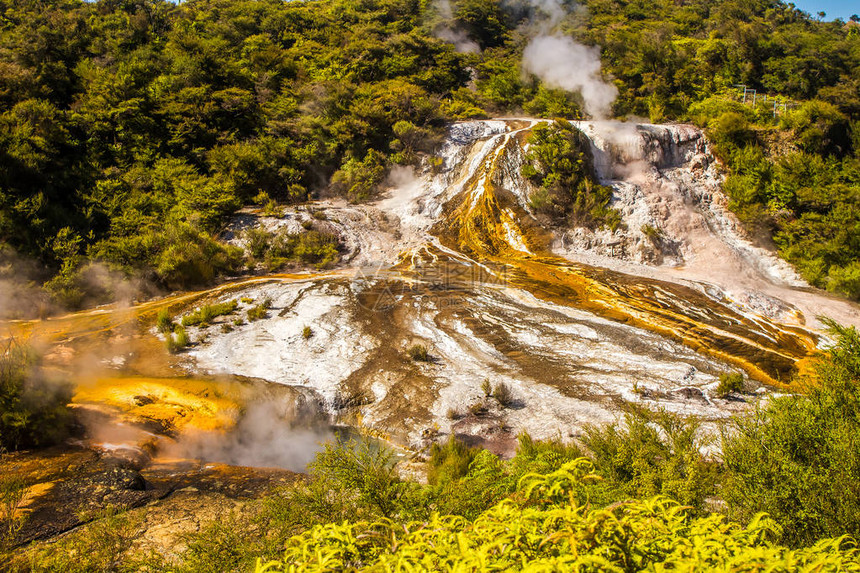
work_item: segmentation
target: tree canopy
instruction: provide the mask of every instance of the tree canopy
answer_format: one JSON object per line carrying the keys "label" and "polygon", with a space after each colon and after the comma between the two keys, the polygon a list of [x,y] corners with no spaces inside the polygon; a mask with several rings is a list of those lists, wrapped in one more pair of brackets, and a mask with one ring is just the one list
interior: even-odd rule
{"label": "tree canopy", "polygon": [[[23,0],[0,3],[0,244],[39,261],[54,276],[47,288],[60,298],[80,300],[80,271],[92,259],[173,287],[203,282],[241,266],[234,253],[213,239],[226,218],[262,192],[281,202],[304,201],[327,187],[356,201],[371,198],[391,164],[414,162],[421,153],[431,153],[446,122],[507,112],[575,118],[580,115],[579,96],[548,87],[522,71],[521,54],[535,28],[536,9],[527,1],[455,0],[446,9],[425,0],[238,0],[193,0],[177,4],[162,0]],[[739,179],[731,193],[734,206],[747,221],[763,220],[782,251],[813,283],[859,297],[856,243],[858,118],[860,108],[860,34],[856,25],[819,21],[778,0],[659,1],[588,0],[560,21],[560,29],[584,44],[601,46],[605,77],[620,89],[613,113],[650,117],[653,121],[696,119],[717,137],[729,137],[724,158],[739,178],[765,170],[758,180]],[[805,104],[775,120],[764,107],[735,110],[749,125],[708,102],[732,92],[737,84]],[[812,187],[793,170],[798,163],[826,179]],[[461,53],[440,30],[462,35],[470,49]],[[770,145],[772,133],[791,133],[787,150]],[[754,148],[762,148],[765,164],[757,164]],[[820,237],[844,228],[822,245]]]}

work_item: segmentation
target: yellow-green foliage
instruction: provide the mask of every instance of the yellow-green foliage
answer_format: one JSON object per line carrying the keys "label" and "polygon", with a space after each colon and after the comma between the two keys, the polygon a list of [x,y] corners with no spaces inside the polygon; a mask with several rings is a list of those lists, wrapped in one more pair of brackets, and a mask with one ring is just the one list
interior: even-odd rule
{"label": "yellow-green foliage", "polygon": [[249,322],[253,322],[265,318],[267,315],[267,311],[271,306],[271,299],[266,298],[262,303],[251,308],[247,312],[247,317]]}
{"label": "yellow-green foliage", "polygon": [[229,302],[203,306],[191,313],[183,317],[181,322],[183,326],[196,326],[200,325],[205,326],[209,324],[216,318],[220,316],[231,314],[237,309],[238,305],[237,301],[231,300]]}
{"label": "yellow-green foliage", "polygon": [[599,480],[588,460],[578,459],[547,475],[530,474],[523,477],[516,495],[495,505],[471,522],[461,517],[433,514],[429,520],[404,524],[388,520],[320,525],[288,540],[282,561],[258,563],[257,573],[348,570],[389,572],[410,571],[611,571],[666,570],[689,571],[711,570],[730,571],[860,571],[860,556],[852,540],[845,538],[821,541],[809,549],[791,550],[770,541],[779,535],[779,526],[764,515],[756,516],[747,528],[727,522],[721,515],[693,519],[685,507],[665,497],[629,501],[600,509],[576,501],[589,482]]}
{"label": "yellow-green foliage", "polygon": [[841,327],[825,319],[836,342],[829,350],[827,356],[816,364],[814,380],[801,379],[796,382],[809,385],[809,394],[783,396],[770,400],[767,405],[746,416],[735,418],[723,441],[723,457],[725,478],[719,494],[727,502],[729,516],[736,520],[745,520],[764,510],[783,526],[783,542],[795,546],[809,545],[819,539],[847,534],[860,537],[860,385],[860,333],[854,328]]}

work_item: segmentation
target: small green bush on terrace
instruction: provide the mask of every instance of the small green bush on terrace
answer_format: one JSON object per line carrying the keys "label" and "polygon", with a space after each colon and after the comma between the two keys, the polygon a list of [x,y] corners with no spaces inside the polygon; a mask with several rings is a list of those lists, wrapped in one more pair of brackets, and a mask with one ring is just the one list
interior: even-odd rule
{"label": "small green bush on terrace", "polygon": [[208,326],[216,317],[232,314],[238,307],[238,301],[232,300],[227,302],[201,306],[200,308],[182,318],[182,326]]}
{"label": "small green bush on terrace", "polygon": [[416,344],[411,346],[407,349],[407,353],[410,358],[414,361],[425,362],[429,362],[431,358],[428,350],[426,346],[420,344]]}
{"label": "small green bush on terrace", "polygon": [[725,373],[720,375],[719,379],[719,383],[716,389],[716,395],[720,398],[725,398],[734,393],[738,393],[744,391],[744,379],[742,374],[737,372],[733,373]]}
{"label": "small green bush on terrace", "polygon": [[246,314],[249,322],[253,322],[265,318],[267,315],[267,311],[271,306],[272,302],[270,298],[265,298],[263,302],[247,310]]}
{"label": "small green bush on terrace", "polygon": [[174,325],[173,319],[170,314],[169,310],[165,308],[160,311],[157,316],[156,322],[156,326],[159,332],[166,334],[173,331]]}
{"label": "small green bush on terrace", "polygon": [[184,326],[182,325],[176,325],[173,332],[167,332],[165,342],[167,350],[172,354],[175,354],[183,350],[189,346],[191,342],[190,338]]}

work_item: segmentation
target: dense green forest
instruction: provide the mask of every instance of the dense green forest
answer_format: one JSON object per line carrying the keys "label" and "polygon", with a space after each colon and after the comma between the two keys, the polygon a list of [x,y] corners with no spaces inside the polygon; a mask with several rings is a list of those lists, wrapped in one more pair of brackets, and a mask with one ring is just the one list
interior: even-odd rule
{"label": "dense green forest", "polygon": [[[0,3],[0,255],[4,260],[16,255],[38,261],[49,292],[73,306],[84,299],[87,261],[97,261],[172,289],[188,286],[243,269],[241,254],[214,240],[226,217],[243,205],[264,201],[300,202],[327,190],[357,201],[370,199],[392,164],[412,162],[432,150],[448,121],[511,112],[574,118],[580,115],[579,97],[549,88],[521,71],[521,54],[540,14],[527,1],[457,0],[448,12],[428,0],[191,1],[175,4],[161,0],[9,0]],[[652,121],[691,120],[709,128],[732,175],[727,186],[734,208],[766,241],[771,239],[812,283],[856,298],[860,296],[860,128],[860,27],[842,22],[820,22],[777,0],[588,0],[570,8],[558,26],[584,44],[601,46],[605,77],[618,87],[615,116],[649,116]],[[738,83],[793,103],[776,117],[766,103],[755,108],[735,102]],[[462,53],[435,35],[440,26],[466,35],[479,50]],[[598,196],[590,208],[600,208],[606,197]]]}

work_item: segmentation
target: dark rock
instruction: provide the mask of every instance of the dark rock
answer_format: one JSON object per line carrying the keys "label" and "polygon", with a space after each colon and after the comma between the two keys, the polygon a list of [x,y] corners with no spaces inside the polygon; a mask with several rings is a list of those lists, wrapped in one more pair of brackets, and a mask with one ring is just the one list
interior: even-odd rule
{"label": "dark rock", "polygon": [[703,393],[700,389],[692,387],[685,387],[674,392],[679,396],[687,400],[691,400],[703,402],[707,403],[707,400]]}
{"label": "dark rock", "polygon": [[132,398],[137,406],[142,406],[154,403],[158,400],[150,396],[139,395]]}

